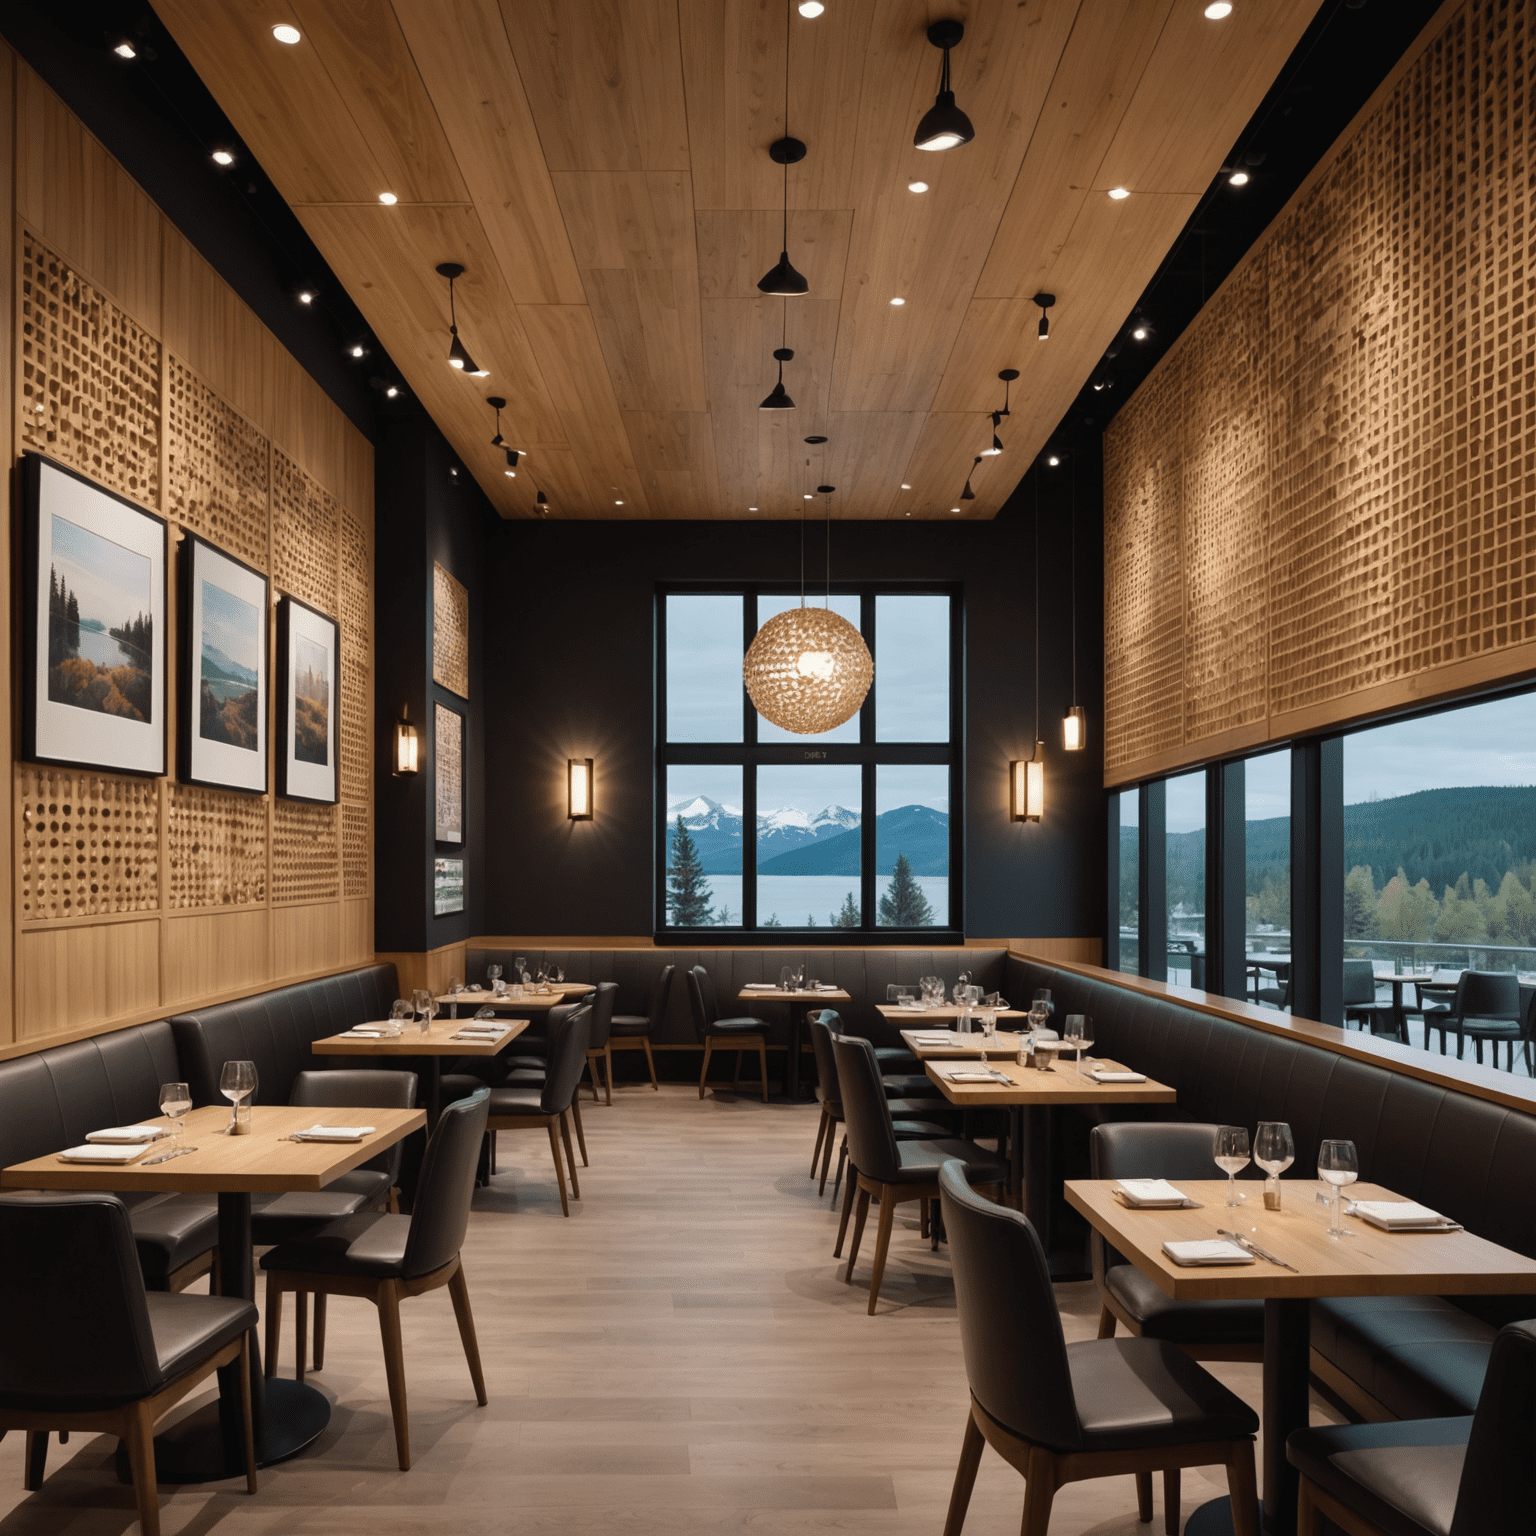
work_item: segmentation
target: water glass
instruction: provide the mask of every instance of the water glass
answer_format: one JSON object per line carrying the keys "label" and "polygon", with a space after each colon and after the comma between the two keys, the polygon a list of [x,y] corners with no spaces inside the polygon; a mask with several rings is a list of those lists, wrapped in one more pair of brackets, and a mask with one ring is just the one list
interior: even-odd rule
{"label": "water glass", "polygon": [[1291,1129],[1288,1124],[1279,1122],[1260,1122],[1254,1144],[1253,1160],[1267,1174],[1264,1198],[1266,1209],[1281,1210],[1281,1197],[1279,1177],[1294,1161],[1295,1152]]}
{"label": "water glass", "polygon": [[487,978],[493,989],[499,993],[500,989],[499,984],[504,974],[504,967],[499,963],[492,963],[487,966]]}
{"label": "water glass", "polygon": [[474,1016],[475,1020],[482,1021],[489,1021],[494,1020],[497,1016],[494,1008],[487,1006],[479,1009]]}
{"label": "water glass", "polygon": [[1051,989],[1045,988],[1035,992],[1034,1001],[1039,1002],[1043,1001],[1047,1018],[1054,1012]]}
{"label": "water glass", "polygon": [[1341,1225],[1343,1189],[1358,1179],[1358,1153],[1353,1141],[1329,1139],[1321,1143],[1318,1159],[1319,1176],[1332,1187],[1331,1220],[1327,1235],[1336,1239],[1353,1235]]}
{"label": "water glass", "polygon": [[527,979],[527,967],[525,957],[515,957],[513,964],[514,974],[526,981]]}
{"label": "water glass", "polygon": [[1239,1203],[1234,1177],[1250,1162],[1249,1135],[1246,1127],[1218,1126],[1213,1150],[1216,1165],[1228,1175],[1229,1185],[1226,1206],[1234,1209]]}
{"label": "water glass", "polygon": [[1093,1043],[1092,1017],[1080,1014],[1068,1014],[1065,1019],[1063,1030],[1063,1041],[1074,1050],[1076,1061],[1076,1074],[1080,1081],[1084,1078],[1083,1065],[1083,1052],[1091,1048]]}
{"label": "water glass", "polygon": [[793,973],[792,968],[786,965],[781,968],[779,975],[779,989],[783,992],[789,992],[793,990],[792,985]]}
{"label": "water glass", "polygon": [[192,1105],[189,1084],[174,1082],[161,1085],[158,1103],[161,1110],[172,1122],[173,1144],[179,1145],[182,1139],[182,1119],[189,1111]]}
{"label": "water glass", "polygon": [[255,1062],[248,1060],[228,1060],[222,1066],[219,1085],[221,1094],[232,1102],[232,1116],[228,1129],[230,1134],[244,1134],[250,1130],[250,1106],[241,1102],[252,1097],[259,1083]]}
{"label": "water glass", "polygon": [[431,995],[429,991],[423,988],[415,988],[412,993],[412,1015],[419,1023],[431,1003]]}

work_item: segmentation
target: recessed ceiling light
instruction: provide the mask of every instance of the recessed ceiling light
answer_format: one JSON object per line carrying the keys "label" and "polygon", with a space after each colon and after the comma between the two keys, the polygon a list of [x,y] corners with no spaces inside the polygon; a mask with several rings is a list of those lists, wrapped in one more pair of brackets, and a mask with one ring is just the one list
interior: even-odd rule
{"label": "recessed ceiling light", "polygon": [[889,302],[892,307],[900,307],[905,305],[906,301],[904,297],[896,296],[891,298]]}
{"label": "recessed ceiling light", "polygon": [[137,52],[132,43],[125,39],[114,46],[112,51],[118,56],[126,60],[137,58]]}
{"label": "recessed ceiling light", "polygon": [[301,41],[301,34],[298,28],[290,24],[279,24],[272,27],[272,34],[275,40],[285,45],[295,45]]}
{"label": "recessed ceiling light", "polygon": [[1145,326],[1137,326],[1132,332],[1133,339],[1139,341],[1143,341],[1147,339],[1149,332]]}
{"label": "recessed ceiling light", "polygon": [[1228,179],[1230,185],[1237,187],[1241,187],[1247,185],[1250,179],[1248,172],[1241,170],[1237,170],[1232,173]]}
{"label": "recessed ceiling light", "polygon": [[391,399],[396,398],[399,394],[399,389],[395,386],[390,386],[385,390],[386,397]]}
{"label": "recessed ceiling light", "polygon": [[957,506],[951,508],[952,513],[959,513],[961,509]]}
{"label": "recessed ceiling light", "polygon": [[354,344],[349,350],[349,354],[354,358],[362,358],[365,354],[365,348],[360,344]]}
{"label": "recessed ceiling light", "polygon": [[1213,0],[1204,7],[1204,16],[1211,20],[1221,20],[1226,18],[1233,12],[1233,5],[1230,0]]}
{"label": "recessed ceiling light", "polygon": [[515,471],[508,469],[504,471],[504,475],[509,478],[515,478],[516,476]]}
{"label": "recessed ceiling light", "polygon": [[1047,459],[1047,464],[1051,467],[1055,467],[1059,466],[1060,460],[1058,456],[1054,455],[1050,455]]}
{"label": "recessed ceiling light", "polygon": [[804,493],[803,499],[810,500],[814,499],[812,493]]}
{"label": "recessed ceiling light", "polygon": [[758,508],[754,506],[749,506],[747,510],[750,512],[757,512]]}
{"label": "recessed ceiling light", "polygon": [[1130,196],[1130,192],[1123,187],[1116,187],[1109,190],[1108,195],[1112,200],[1119,201],[1125,200]]}
{"label": "recessed ceiling light", "polygon": [[915,180],[908,183],[908,190],[913,193],[918,194],[925,193],[929,188],[929,184],[920,180]]}
{"label": "recessed ceiling light", "polygon": [[910,490],[912,486],[908,483],[902,483],[900,487],[903,490]]}
{"label": "recessed ceiling light", "polygon": [[903,514],[907,517],[910,517],[912,515],[909,509]]}
{"label": "recessed ceiling light", "polygon": [[312,290],[302,290],[297,293],[296,297],[301,304],[310,305],[314,301],[315,295]]}
{"label": "recessed ceiling light", "polygon": [[823,0],[801,0],[797,7],[800,15],[808,19],[813,19],[822,15],[826,9]]}
{"label": "recessed ceiling light", "polygon": [[217,149],[212,152],[212,158],[215,163],[224,167],[231,166],[234,162],[234,155],[226,149]]}
{"label": "recessed ceiling light", "polygon": [[614,504],[617,506],[623,506],[624,502],[621,500],[616,500]]}
{"label": "recessed ceiling light", "polygon": [[379,195],[379,202],[386,206],[394,206],[398,200],[396,194],[389,192],[381,192]]}

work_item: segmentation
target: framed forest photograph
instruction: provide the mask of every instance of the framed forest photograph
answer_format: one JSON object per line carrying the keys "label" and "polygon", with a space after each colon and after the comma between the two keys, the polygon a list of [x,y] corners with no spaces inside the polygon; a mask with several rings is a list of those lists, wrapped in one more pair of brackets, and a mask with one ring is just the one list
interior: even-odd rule
{"label": "framed forest photograph", "polygon": [[167,526],[164,520],[42,456],[28,453],[22,463],[25,550],[23,605],[23,756],[33,760],[152,776],[166,773],[167,747]]}
{"label": "framed forest photograph", "polygon": [[277,762],[277,793],[287,798],[333,804],[338,798],[337,752],[339,733],[337,685],[339,666],[339,626],[336,620],[322,614],[290,595],[281,596],[277,612],[278,725],[280,740]]}
{"label": "framed forest photograph", "polygon": [[184,539],[179,553],[180,631],[178,770],[182,782],[261,793],[267,789],[268,741],[268,581],[263,575],[191,533]]}

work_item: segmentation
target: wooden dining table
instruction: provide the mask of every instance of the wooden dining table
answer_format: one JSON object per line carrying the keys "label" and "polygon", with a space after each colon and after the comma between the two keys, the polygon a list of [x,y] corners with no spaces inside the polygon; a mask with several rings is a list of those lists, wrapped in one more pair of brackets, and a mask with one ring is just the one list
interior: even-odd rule
{"label": "wooden dining table", "polygon": [[[1296,1529],[1298,1476],[1286,1459],[1286,1438],[1309,1419],[1310,1301],[1320,1297],[1536,1293],[1536,1261],[1464,1231],[1442,1233],[1381,1231],[1358,1217],[1342,1218],[1351,1235],[1340,1240],[1328,1237],[1329,1207],[1316,1200],[1319,1184],[1309,1180],[1281,1181],[1282,1209],[1266,1210],[1259,1181],[1239,1181],[1245,1197],[1237,1209],[1226,1207],[1227,1180],[1180,1181],[1174,1185],[1200,1208],[1129,1209],[1113,1197],[1113,1180],[1066,1182],[1066,1198],[1114,1247],[1175,1300],[1263,1299],[1265,1317],[1263,1379],[1263,1526],[1266,1536],[1292,1536]],[[1295,1272],[1260,1258],[1250,1265],[1181,1268],[1162,1251],[1163,1241],[1213,1239],[1222,1228],[1238,1233],[1296,1268]],[[1186,1536],[1210,1536],[1231,1531],[1229,1502],[1223,1498],[1202,1506],[1185,1526]],[[1398,1198],[1386,1187],[1358,1183],[1349,1189],[1351,1199],[1377,1200]]]}
{"label": "wooden dining table", "polygon": [[[13,1189],[216,1194],[218,1202],[218,1294],[255,1301],[251,1213],[253,1192],[319,1191],[424,1125],[423,1110],[294,1107],[255,1105],[248,1134],[229,1134],[230,1107],[208,1106],[192,1110],[183,1120],[182,1145],[197,1149],[163,1162],[150,1161],[173,1148],[167,1140],[152,1142],[132,1164],[65,1163],[56,1152],[0,1170],[0,1187]],[[218,1370],[218,1413],[194,1413],[155,1437],[157,1478],[161,1482],[192,1483],[245,1475],[243,1416],[240,1411],[239,1362]],[[330,1401],[306,1382],[263,1376],[257,1331],[250,1332],[252,1420],[258,1465],[283,1461],[314,1441],[330,1421]],[[371,1124],[374,1130],[356,1142],[295,1142],[291,1134],[319,1123]],[[135,1123],[170,1125],[162,1116]]]}
{"label": "wooden dining table", "polygon": [[524,1011],[547,1011],[595,990],[595,984],[573,982],[551,983],[547,992],[538,992],[526,987],[521,996],[514,996],[510,990],[500,996],[489,990],[442,994],[435,999],[439,1007],[468,1010],[471,1014],[483,1007]]}
{"label": "wooden dining table", "polygon": [[811,1007],[832,1007],[853,1002],[847,990],[837,988],[801,989],[786,990],[778,987],[744,986],[737,993],[737,1002],[769,1002],[787,1004],[789,1008],[784,1089],[785,1097],[792,1101],[801,1098],[800,1061],[806,1016]]}

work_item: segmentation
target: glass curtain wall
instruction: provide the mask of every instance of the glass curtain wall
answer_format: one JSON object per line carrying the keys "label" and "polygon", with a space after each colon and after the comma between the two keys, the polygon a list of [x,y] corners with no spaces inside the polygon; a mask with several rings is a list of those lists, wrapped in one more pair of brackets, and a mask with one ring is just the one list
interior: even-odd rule
{"label": "glass curtain wall", "polygon": [[1140,835],[1139,830],[1139,790],[1133,788],[1119,793],[1119,947],[1118,968],[1122,973],[1139,975],[1140,931],[1139,898]]}
{"label": "glass curtain wall", "polygon": [[1206,776],[1204,770],[1169,778],[1166,782],[1166,813],[1167,981],[1179,985],[1192,986],[1193,958],[1205,954]]}
{"label": "glass curtain wall", "polygon": [[1290,830],[1291,752],[1286,749],[1247,760],[1244,765],[1245,815],[1245,908],[1247,997],[1258,1002],[1261,990],[1279,987],[1282,992],[1289,975],[1291,933]]}

